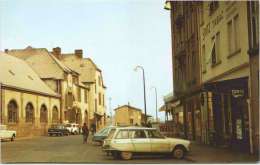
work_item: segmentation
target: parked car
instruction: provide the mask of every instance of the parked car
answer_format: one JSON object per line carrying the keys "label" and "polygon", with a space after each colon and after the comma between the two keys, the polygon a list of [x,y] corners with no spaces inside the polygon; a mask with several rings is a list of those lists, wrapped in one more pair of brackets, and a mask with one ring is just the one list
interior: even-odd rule
{"label": "parked car", "polygon": [[67,136],[71,133],[66,129],[65,125],[61,124],[52,124],[50,128],[48,130],[48,135],[50,136],[54,135],[59,136],[63,136],[65,135]]}
{"label": "parked car", "polygon": [[108,135],[111,129],[112,130],[114,128],[116,128],[116,126],[110,126],[106,127],[102,129],[93,135],[92,141],[97,142],[101,144],[103,144],[104,139],[107,138]]}
{"label": "parked car", "polygon": [[79,124],[73,123],[69,123],[65,125],[66,129],[71,133],[69,134],[75,134],[73,135],[80,134],[81,130],[80,132],[80,128]]}
{"label": "parked car", "polygon": [[3,139],[10,139],[11,141],[15,141],[14,140],[16,136],[16,131],[12,130],[8,130],[6,125],[0,125],[0,137],[1,141]]}
{"label": "parked car", "polygon": [[168,138],[161,135],[159,131],[154,128],[138,127],[126,127],[122,128],[112,128],[108,136],[104,141],[103,146],[103,150],[108,153],[111,153],[114,158],[121,158],[127,160],[132,158],[133,154],[148,153],[155,153],[170,154],[174,157],[178,159],[182,159],[190,150],[190,141],[181,139],[173,138]]}

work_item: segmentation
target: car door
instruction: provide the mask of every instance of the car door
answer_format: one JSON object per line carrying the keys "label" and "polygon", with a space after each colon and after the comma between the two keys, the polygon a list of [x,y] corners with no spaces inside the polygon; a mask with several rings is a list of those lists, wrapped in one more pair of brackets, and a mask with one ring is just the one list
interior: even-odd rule
{"label": "car door", "polygon": [[150,140],[151,146],[151,152],[170,152],[170,144],[169,142],[164,136],[160,135],[158,131],[156,130],[148,130],[148,135]]}
{"label": "car door", "polygon": [[134,146],[135,150],[135,152],[151,152],[151,146],[150,139],[149,139],[146,131],[144,130],[134,130],[132,136],[132,142]]}

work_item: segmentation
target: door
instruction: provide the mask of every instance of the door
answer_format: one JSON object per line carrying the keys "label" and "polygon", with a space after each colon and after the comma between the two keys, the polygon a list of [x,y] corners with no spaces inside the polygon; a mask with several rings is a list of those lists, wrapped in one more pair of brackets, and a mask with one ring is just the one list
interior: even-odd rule
{"label": "door", "polygon": [[148,137],[146,132],[144,131],[146,130],[134,130],[133,136],[132,138],[132,142],[134,146],[135,150],[135,152],[151,152],[151,146],[150,139]]}
{"label": "door", "polygon": [[232,133],[233,131],[232,140],[232,147],[237,150],[237,149],[243,151],[248,151],[249,149],[249,130],[248,111],[247,104],[245,98],[241,97],[236,98],[232,97]]}
{"label": "door", "polygon": [[150,139],[151,145],[151,152],[170,152],[170,144],[167,139],[160,134],[157,130],[148,130],[148,135]]}

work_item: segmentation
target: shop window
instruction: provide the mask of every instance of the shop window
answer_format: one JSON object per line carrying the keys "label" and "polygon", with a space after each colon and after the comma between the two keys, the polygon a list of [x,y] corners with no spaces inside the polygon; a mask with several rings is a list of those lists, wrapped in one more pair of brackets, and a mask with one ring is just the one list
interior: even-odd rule
{"label": "shop window", "polygon": [[30,103],[29,102],[26,106],[25,110],[26,112],[26,122],[29,123],[33,123],[34,119],[34,108],[32,104]]}
{"label": "shop window", "polygon": [[17,104],[15,100],[11,100],[8,104],[8,122],[11,123],[17,123],[18,121],[18,108]]}
{"label": "shop window", "polygon": [[44,105],[42,105],[40,109],[40,122],[43,123],[47,123],[48,119],[47,107]]}
{"label": "shop window", "polygon": [[[55,105],[52,110],[52,123],[58,123],[58,109]],[[65,119],[66,121],[67,112],[65,112]]]}

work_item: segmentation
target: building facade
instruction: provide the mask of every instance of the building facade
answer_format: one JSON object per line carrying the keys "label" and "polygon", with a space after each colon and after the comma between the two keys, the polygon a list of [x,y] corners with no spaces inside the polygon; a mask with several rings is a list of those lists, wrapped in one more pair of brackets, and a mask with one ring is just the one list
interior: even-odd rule
{"label": "building facade", "polygon": [[204,85],[204,91],[201,97],[202,109],[205,111],[208,118],[207,121],[203,121],[203,123],[206,127],[206,143],[225,146],[245,151],[249,149],[249,95],[248,87],[249,67],[249,58],[247,54],[248,48],[247,11],[247,3],[239,1],[210,1],[208,2],[203,2],[201,17],[202,17],[200,29],[200,42],[202,70],[202,81]]}
{"label": "building facade", "polygon": [[75,50],[75,52],[74,53],[66,54],[62,54],[60,60],[66,65],[79,73],[80,73],[79,80],[80,82],[89,88],[88,96],[89,98],[89,103],[88,114],[89,120],[88,124],[89,126],[95,124],[97,129],[98,130],[104,127],[105,125],[107,116],[106,111],[105,90],[106,88],[103,81],[102,72],[93,61],[89,58],[83,58],[83,51],[81,50]]}
{"label": "building facade", "polygon": [[61,48],[55,48],[51,54],[47,49],[43,48],[32,48],[30,46],[24,49],[19,49],[5,50],[8,54],[21,59],[25,61],[39,76],[50,88],[61,96],[60,100],[60,123],[76,123],[81,124],[86,120],[86,113],[88,105],[87,100],[88,91],[88,87],[83,84],[79,82],[79,73],[73,70],[66,66],[59,60],[61,52]]}
{"label": "building facade", "polygon": [[39,77],[30,67],[29,65],[22,60],[11,56],[0,51],[0,94],[1,124],[7,125],[8,129],[15,130],[18,137],[28,136],[43,135],[47,135],[47,130],[50,124],[59,123],[60,119],[60,95],[51,90]]}
{"label": "building facade", "polygon": [[185,135],[188,139],[200,141],[202,137],[201,132],[201,119],[200,98],[201,84],[199,46],[199,8],[202,2],[180,1],[171,1],[171,19],[172,41],[172,54],[173,74],[173,78],[174,94],[175,98],[171,103],[179,102],[183,105],[184,119],[184,131]]}
{"label": "building facade", "polygon": [[142,117],[142,113],[141,109],[136,108],[129,105],[122,105],[124,106],[120,106],[117,108],[113,110],[115,110],[115,114],[114,119],[115,125],[126,125],[124,126],[136,125],[141,126],[144,121],[144,117]]}

